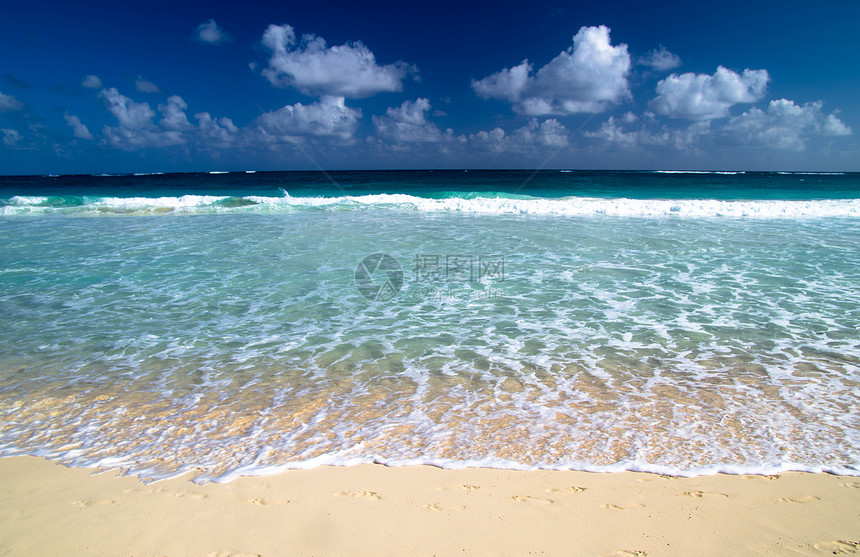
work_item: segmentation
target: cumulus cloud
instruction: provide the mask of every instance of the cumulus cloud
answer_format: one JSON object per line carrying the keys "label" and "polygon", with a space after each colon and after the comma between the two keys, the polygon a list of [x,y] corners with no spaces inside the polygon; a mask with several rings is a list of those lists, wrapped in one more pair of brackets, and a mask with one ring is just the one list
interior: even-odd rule
{"label": "cumulus cloud", "polygon": [[18,147],[21,139],[21,135],[18,131],[11,129],[7,129],[3,128],[5,129],[0,129],[0,134],[2,134],[2,140],[4,145],[9,148],[14,148]]}
{"label": "cumulus cloud", "polygon": [[107,109],[117,120],[120,126],[126,129],[133,130],[144,129],[152,126],[152,121],[155,115],[148,103],[138,103],[123,95],[115,88],[111,88],[100,91],[98,95],[103,101]]}
{"label": "cumulus cloud", "polygon": [[195,31],[195,38],[202,43],[213,44],[218,44],[230,41],[231,38],[212,18],[207,21],[198,25]]}
{"label": "cumulus cloud", "polygon": [[532,118],[528,124],[510,134],[498,127],[490,131],[481,131],[469,136],[469,141],[474,145],[499,152],[521,150],[525,147],[538,146],[562,148],[568,144],[568,131],[562,124],[555,119],[549,119],[539,124],[536,118]]}
{"label": "cumulus cloud", "polygon": [[852,130],[833,114],[826,115],[821,111],[822,101],[807,103],[801,106],[786,98],[770,101],[766,111],[754,107],[741,115],[731,118],[727,124],[719,130],[717,138],[719,143],[729,145],[772,147],[783,150],[804,151],[808,138],[815,136],[843,136],[852,134]]}
{"label": "cumulus cloud", "polygon": [[217,118],[212,117],[208,112],[204,112],[195,114],[195,118],[198,122],[197,130],[199,138],[203,140],[207,146],[225,146],[231,144],[237,137],[240,131],[230,118],[225,117]]}
{"label": "cumulus cloud", "polygon": [[158,109],[162,116],[159,125],[166,130],[179,131],[189,129],[191,126],[184,111],[187,109],[187,105],[182,98],[177,95],[173,95],[167,99],[167,104],[158,104]]}
{"label": "cumulus cloud", "polygon": [[92,140],[93,136],[86,126],[81,122],[80,118],[74,115],[65,114],[64,117],[67,123],[73,130],[74,137],[82,139]]}
{"label": "cumulus cloud", "polygon": [[22,110],[24,109],[24,103],[18,100],[13,96],[4,94],[0,91],[0,113],[7,112],[12,112]]}
{"label": "cumulus cloud", "polygon": [[584,137],[599,139],[615,147],[627,148],[648,147],[670,147],[679,150],[695,149],[701,142],[703,138],[711,133],[709,121],[696,122],[686,128],[672,129],[658,124],[652,113],[648,113],[641,119],[629,112],[619,118],[611,117],[596,130],[583,133]]}
{"label": "cumulus cloud", "polygon": [[337,96],[323,96],[319,102],[306,105],[299,103],[285,106],[275,111],[262,114],[256,119],[256,125],[261,133],[271,138],[290,138],[294,136],[330,136],[346,140],[351,138],[357,126],[358,120],[361,116],[361,110],[345,107],[345,98]]}
{"label": "cumulus cloud", "polygon": [[472,87],[481,98],[496,98],[513,103],[516,110],[529,115],[596,113],[606,110],[610,104],[617,104],[631,97],[627,78],[632,63],[625,43],[612,47],[610,40],[610,29],[604,26],[594,27],[582,27],[574,37],[572,46],[558,55],[534,74],[532,65],[526,60],[514,67],[504,69],[483,79],[472,81]]}
{"label": "cumulus cloud", "polygon": [[117,120],[118,127],[104,126],[102,133],[108,143],[115,147],[127,150],[131,150],[148,147],[161,147],[186,143],[186,137],[181,129],[183,120],[188,122],[183,111],[186,105],[181,97],[175,96],[170,97],[167,104],[158,106],[162,116],[157,126],[154,121],[156,115],[148,103],[138,103],[120,93],[114,88],[100,90],[98,97],[102,99],[107,109]]}
{"label": "cumulus cloud", "polygon": [[135,81],[135,86],[137,91],[147,93],[159,93],[160,89],[157,85],[152,82],[143,79],[139,76]]}
{"label": "cumulus cloud", "polygon": [[274,86],[293,87],[307,95],[327,95],[352,98],[363,98],[382,92],[402,91],[402,80],[410,73],[415,71],[414,67],[402,62],[385,65],[377,64],[374,54],[361,42],[328,47],[323,38],[310,34],[306,35],[297,43],[294,30],[290,25],[269,25],[262,38],[262,44],[272,52],[267,68],[261,72]]}
{"label": "cumulus cloud", "polygon": [[88,75],[81,81],[81,86],[85,88],[96,89],[100,89],[103,87],[102,80],[98,76],[94,75]]}
{"label": "cumulus cloud", "polygon": [[651,101],[650,108],[659,114],[675,118],[682,118],[694,120],[707,120],[729,116],[729,109],[736,103],[751,103],[759,100],[764,96],[769,76],[767,70],[745,70],[740,74],[719,65],[714,75],[688,73],[680,74],[673,74],[659,82],[656,89],[658,96]]}
{"label": "cumulus cloud", "polygon": [[644,57],[637,60],[639,64],[648,66],[657,71],[666,71],[681,66],[681,58],[677,55],[668,51],[662,44],[659,48],[654,50]]}
{"label": "cumulus cloud", "polygon": [[379,136],[385,138],[392,139],[397,142],[409,143],[426,142],[438,142],[453,138],[453,131],[449,129],[444,133],[434,124],[428,121],[426,116],[431,107],[428,98],[419,98],[414,101],[406,101],[396,108],[388,108],[385,116],[373,116],[373,122]]}

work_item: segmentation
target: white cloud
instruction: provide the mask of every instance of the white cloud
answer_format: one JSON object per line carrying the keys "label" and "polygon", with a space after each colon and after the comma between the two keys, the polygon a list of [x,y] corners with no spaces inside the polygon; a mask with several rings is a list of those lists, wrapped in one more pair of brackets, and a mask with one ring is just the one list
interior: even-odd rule
{"label": "white cloud", "polygon": [[162,116],[159,124],[163,129],[177,131],[188,130],[191,126],[184,111],[188,107],[181,97],[174,95],[167,99],[167,104],[159,104],[158,109]]}
{"label": "white cloud", "polygon": [[600,129],[583,133],[584,137],[602,140],[616,147],[628,148],[649,147],[671,147],[680,151],[697,148],[703,137],[711,133],[709,121],[695,122],[686,128],[674,129],[658,125],[652,114],[646,112],[644,122],[630,112],[618,119],[611,117],[601,125]]}
{"label": "white cloud", "polygon": [[474,145],[499,152],[508,151],[521,151],[525,148],[531,148],[535,146],[553,147],[560,148],[568,144],[568,131],[562,124],[555,119],[549,119],[539,124],[536,118],[532,118],[528,124],[510,134],[498,127],[490,131],[480,131],[469,136],[469,141]]}
{"label": "white cloud", "polygon": [[85,88],[97,89],[101,89],[103,87],[102,80],[98,76],[94,75],[88,75],[81,81],[81,86]]}
{"label": "white cloud", "polygon": [[555,119],[549,119],[538,125],[537,120],[533,118],[528,125],[516,131],[513,135],[514,142],[526,145],[533,144],[551,147],[564,147],[568,142],[567,129],[559,122]]}
{"label": "white cloud", "polygon": [[328,95],[353,98],[363,98],[377,93],[402,90],[402,81],[406,75],[415,71],[414,67],[402,62],[381,66],[377,64],[374,54],[361,42],[328,47],[324,39],[311,34],[304,36],[298,45],[293,28],[288,25],[270,25],[263,35],[262,42],[272,53],[268,67],[261,72],[273,85],[285,87],[291,86],[308,95]]}
{"label": "white cloud", "polygon": [[427,98],[419,98],[414,101],[404,101],[400,107],[387,109],[385,116],[373,116],[373,122],[379,136],[403,143],[438,142],[453,138],[453,131],[449,129],[444,133],[440,131],[436,125],[426,119],[427,113],[431,107]]}
{"label": "white cloud", "polygon": [[0,129],[0,134],[2,134],[2,140],[4,145],[9,148],[13,148],[18,147],[21,137],[20,133],[18,131],[11,129]]}
{"label": "white cloud", "polygon": [[135,80],[135,84],[137,91],[147,93],[159,93],[160,89],[157,85],[151,82],[138,77],[139,78]]}
{"label": "white cloud", "polygon": [[604,26],[594,27],[582,27],[573,38],[573,45],[561,53],[534,74],[532,65],[526,59],[520,64],[472,83],[473,88],[481,98],[493,98],[506,100],[514,104],[516,110],[530,115],[590,113],[605,111],[610,104],[617,104],[631,97],[627,77],[630,71],[631,61],[626,44],[612,46],[610,42],[610,29]]}
{"label": "white cloud", "polygon": [[158,125],[154,123],[155,113],[148,103],[138,103],[120,93],[114,88],[101,90],[98,96],[103,100],[108,111],[116,118],[119,125],[115,127],[105,126],[101,132],[109,144],[115,147],[127,150],[151,147],[160,147],[184,144],[187,140],[186,128],[187,119],[183,111],[187,106],[180,96],[171,96],[166,104],[158,107],[162,115]]}
{"label": "white cloud", "polygon": [[640,64],[648,66],[658,71],[666,71],[681,66],[681,58],[677,55],[669,51],[662,45],[659,48],[652,51],[646,56],[636,61]]}
{"label": "white cloud", "polygon": [[534,79],[531,75],[533,66],[525,59],[520,65],[504,69],[479,81],[472,80],[472,88],[483,98],[495,98],[509,101],[513,103],[521,100],[525,92],[532,86]]}
{"label": "white cloud", "polygon": [[728,116],[730,107],[738,103],[751,103],[761,99],[764,95],[769,78],[767,70],[745,70],[741,75],[719,65],[714,75],[688,73],[680,74],[673,74],[659,82],[656,88],[658,96],[651,101],[650,108],[659,114],[675,118],[683,118],[695,120],[706,120]]}
{"label": "white cloud", "polygon": [[16,111],[23,110],[24,104],[11,95],[7,95],[0,92],[0,113],[7,112],[11,112]]}
{"label": "white cloud", "polygon": [[93,139],[93,136],[86,126],[81,122],[80,118],[74,115],[65,114],[64,117],[68,125],[73,128],[74,137],[89,140]]}
{"label": "white cloud", "polygon": [[851,134],[852,130],[833,114],[825,116],[821,111],[822,101],[807,103],[800,106],[786,99],[770,101],[766,111],[754,107],[739,116],[731,118],[727,124],[719,130],[717,138],[719,143],[730,145],[755,146],[771,147],[786,150],[801,151],[805,149],[807,140],[813,136],[842,136]]}
{"label": "white cloud", "polygon": [[115,147],[126,150],[134,150],[142,148],[156,147],[161,147],[184,144],[186,141],[181,132],[173,131],[163,131],[156,128],[144,130],[133,130],[121,127],[112,127],[104,126],[102,132],[108,143]]}
{"label": "white cloud", "polygon": [[108,88],[99,92],[98,96],[103,100],[108,111],[115,117],[122,128],[129,130],[139,130],[148,128],[152,126],[152,121],[155,115],[148,103],[138,103],[119,93],[117,89],[113,88]]}
{"label": "white cloud", "polygon": [[346,140],[351,138],[356,128],[358,120],[361,116],[361,111],[345,106],[344,97],[324,96],[318,102],[306,105],[299,103],[285,106],[276,111],[264,113],[256,119],[256,124],[259,130],[267,136],[289,138],[293,136],[331,136]]}
{"label": "white cloud", "polygon": [[208,112],[194,114],[198,124],[197,130],[199,135],[205,142],[206,146],[212,146],[213,143],[219,146],[224,146],[233,142],[237,137],[240,131],[230,118],[224,117],[217,119],[211,116]]}
{"label": "white cloud", "polygon": [[212,18],[207,21],[198,25],[195,31],[195,37],[198,41],[210,44],[217,44],[230,41],[231,38]]}

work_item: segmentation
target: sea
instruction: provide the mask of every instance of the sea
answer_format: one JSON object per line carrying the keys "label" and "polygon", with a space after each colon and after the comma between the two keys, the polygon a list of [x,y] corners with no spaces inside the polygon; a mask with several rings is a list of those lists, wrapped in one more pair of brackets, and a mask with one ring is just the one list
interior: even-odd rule
{"label": "sea", "polygon": [[557,170],[525,171],[439,171],[235,172],[0,177],[0,456],[37,455],[71,466],[117,469],[150,482],[191,472],[195,482],[210,482],[289,469],[364,463],[610,472],[628,470],[683,476],[714,474],[772,474],[792,470],[860,476],[860,172],[660,172]]}

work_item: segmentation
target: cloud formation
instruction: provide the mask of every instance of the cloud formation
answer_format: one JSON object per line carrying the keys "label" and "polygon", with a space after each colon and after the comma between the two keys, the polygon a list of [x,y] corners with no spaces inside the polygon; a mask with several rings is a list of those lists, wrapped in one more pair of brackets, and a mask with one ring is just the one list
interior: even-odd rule
{"label": "cloud formation", "polygon": [[833,114],[825,115],[821,110],[823,102],[819,101],[797,105],[792,100],[781,99],[771,101],[765,111],[755,107],[738,116],[731,118],[727,124],[719,130],[717,138],[718,142],[725,145],[770,147],[783,150],[800,151],[805,150],[808,138],[815,136],[843,136],[852,134],[852,130]]}
{"label": "cloud formation", "polygon": [[66,114],[64,116],[67,123],[73,130],[74,137],[81,139],[93,140],[93,136],[86,126],[81,122],[80,118],[74,115]]}
{"label": "cloud formation", "polygon": [[101,89],[103,86],[102,80],[98,76],[94,75],[88,75],[81,81],[81,86],[85,88],[96,89]]}
{"label": "cloud formation", "polygon": [[361,116],[361,110],[346,107],[344,97],[324,96],[318,102],[306,105],[299,103],[285,106],[275,111],[262,114],[256,120],[257,128],[264,138],[271,140],[289,139],[298,136],[334,137],[345,140],[350,139],[356,129],[358,120]]}
{"label": "cloud formation", "polygon": [[148,103],[138,103],[123,95],[115,88],[108,88],[99,92],[98,97],[102,99],[107,109],[117,120],[121,127],[130,130],[135,130],[144,129],[150,127],[155,114]]}
{"label": "cloud formation", "polygon": [[650,108],[659,114],[673,118],[681,118],[695,120],[707,120],[729,116],[729,109],[734,105],[740,103],[752,103],[764,97],[769,76],[767,70],[745,70],[740,74],[719,65],[714,75],[688,73],[680,74],[673,74],[659,82],[656,88],[657,97],[651,101]]}
{"label": "cloud formation", "polygon": [[602,112],[610,106],[631,98],[627,77],[632,66],[626,43],[612,47],[610,40],[610,29],[605,26],[593,27],[582,27],[574,37],[572,46],[558,55],[534,74],[532,65],[526,60],[514,67],[504,69],[483,79],[472,81],[472,87],[480,97],[505,100],[512,103],[516,111],[531,115],[593,113]]}
{"label": "cloud formation", "polygon": [[223,43],[232,40],[230,36],[212,19],[207,20],[209,21],[199,24],[195,31],[195,38],[200,42],[213,45]]}
{"label": "cloud formation", "polygon": [[662,44],[659,48],[652,51],[646,56],[637,60],[638,64],[648,66],[657,71],[666,71],[681,66],[681,58],[677,55],[668,51]]}
{"label": "cloud formation", "polygon": [[378,65],[374,55],[361,41],[328,48],[324,39],[309,33],[297,43],[294,30],[291,25],[269,25],[264,34],[262,40],[263,45],[271,51],[268,67],[261,72],[274,86],[293,87],[307,95],[327,95],[351,98],[363,98],[382,92],[402,91],[402,80],[409,74],[415,71],[414,67],[400,61],[387,65]]}
{"label": "cloud formation", "polygon": [[567,128],[555,119],[551,118],[539,124],[536,118],[532,118],[528,124],[510,134],[498,127],[490,131],[480,131],[469,136],[469,142],[476,146],[498,152],[511,151],[520,151],[525,147],[539,146],[561,148],[567,145],[569,140]]}
{"label": "cloud formation", "polygon": [[18,131],[11,129],[4,129],[0,129],[0,134],[2,134],[2,140],[4,145],[9,148],[17,148],[21,139],[21,135]]}
{"label": "cloud formation", "polygon": [[642,119],[629,112],[619,118],[611,117],[596,130],[583,133],[584,137],[597,139],[601,140],[614,147],[632,149],[640,147],[669,147],[681,151],[692,149],[696,149],[705,137],[711,134],[710,121],[704,121],[696,122],[685,128],[673,129],[659,124],[652,113],[646,113]]}
{"label": "cloud formation", "polygon": [[187,109],[187,105],[182,98],[177,95],[173,95],[167,99],[167,104],[158,104],[158,109],[162,116],[159,124],[163,129],[175,131],[181,131],[189,129],[191,126],[184,111]]}
{"label": "cloud formation", "polygon": [[228,117],[214,118],[207,112],[197,113],[193,116],[199,122],[195,130],[197,138],[202,144],[203,148],[223,148],[231,145],[238,139],[241,130]]}
{"label": "cloud formation", "polygon": [[99,92],[98,97],[102,99],[107,109],[117,120],[118,127],[104,126],[102,133],[108,143],[115,147],[126,150],[150,147],[160,147],[183,144],[187,141],[182,132],[176,128],[176,124],[184,118],[184,112],[181,117],[177,114],[184,109],[185,103],[179,96],[169,97],[167,105],[158,105],[162,116],[158,126],[154,123],[155,113],[148,103],[138,103],[120,93],[113,87]]}
{"label": "cloud formation", "polygon": [[374,115],[372,119],[378,135],[381,137],[404,143],[437,142],[453,138],[453,131],[449,129],[446,133],[441,132],[436,125],[428,121],[426,116],[431,107],[428,98],[419,98],[414,101],[406,101],[396,108],[388,108],[385,116]]}
{"label": "cloud formation", "polygon": [[139,76],[135,81],[135,86],[137,91],[147,93],[159,93],[160,89],[157,85],[152,82],[143,79]]}
{"label": "cloud formation", "polygon": [[12,112],[19,111],[24,109],[24,103],[18,100],[13,96],[4,94],[0,91],[0,113],[7,112]]}

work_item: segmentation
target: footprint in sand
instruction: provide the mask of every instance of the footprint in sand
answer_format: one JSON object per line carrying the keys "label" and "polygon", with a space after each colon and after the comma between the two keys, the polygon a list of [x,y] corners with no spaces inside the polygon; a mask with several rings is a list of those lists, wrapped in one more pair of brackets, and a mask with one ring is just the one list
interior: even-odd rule
{"label": "footprint in sand", "polygon": [[200,499],[201,500],[209,497],[205,494],[186,491],[172,491],[159,488],[152,488],[150,489],[127,489],[123,492],[127,494],[131,493],[140,492],[150,494],[164,495],[173,497],[182,498]]}
{"label": "footprint in sand", "polygon": [[263,498],[256,498],[252,499],[245,500],[246,503],[261,506],[287,504],[291,501],[287,500],[271,500]]}
{"label": "footprint in sand", "polygon": [[333,495],[354,498],[362,498],[376,500],[380,500],[381,496],[379,493],[371,491],[340,491],[342,492],[337,492]]}
{"label": "footprint in sand", "polygon": [[569,494],[580,493],[587,491],[587,488],[575,486],[560,488],[551,488],[544,490],[548,493],[565,493]]}
{"label": "footprint in sand", "polygon": [[742,478],[749,480],[758,480],[763,479],[772,481],[780,478],[781,476],[777,474],[771,475],[758,475],[751,474],[747,475],[743,475]]}
{"label": "footprint in sand", "polygon": [[783,497],[778,499],[779,502],[788,503],[792,503],[801,504],[816,501],[821,499],[816,496],[809,496],[805,496],[796,498]]}
{"label": "footprint in sand", "polygon": [[840,485],[843,487],[856,488],[860,488],[860,481],[851,481],[853,482],[847,482]]}
{"label": "footprint in sand", "polygon": [[173,492],[164,490],[160,490],[158,493],[178,498],[185,498],[201,500],[208,498],[208,496],[204,494],[184,491],[182,492]]}
{"label": "footprint in sand", "polygon": [[549,499],[537,498],[529,496],[517,495],[508,498],[509,500],[518,502],[539,504],[546,505],[552,504],[554,501]]}
{"label": "footprint in sand", "polygon": [[826,553],[835,555],[854,554],[860,553],[860,541],[840,540],[834,540],[836,541],[817,543],[813,546],[816,550],[822,551]]}
{"label": "footprint in sand", "polygon": [[431,504],[421,505],[421,509],[428,510],[438,512],[447,511],[445,512],[452,511],[463,511],[466,507],[462,506],[446,507],[439,506],[441,505],[435,503]]}
{"label": "footprint in sand", "polygon": [[713,497],[719,497],[726,498],[729,496],[723,493],[717,492],[690,491],[688,491],[683,493],[684,496],[692,497],[696,498]]}
{"label": "footprint in sand", "polygon": [[104,499],[106,500],[99,500],[95,501],[87,500],[74,501],[73,504],[79,507],[93,507],[109,505],[116,503],[114,502],[116,501]]}
{"label": "footprint in sand", "polygon": [[631,509],[644,508],[645,505],[640,503],[634,503],[627,505],[603,504],[600,505],[600,508],[604,509],[617,510],[627,510]]}

